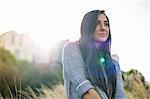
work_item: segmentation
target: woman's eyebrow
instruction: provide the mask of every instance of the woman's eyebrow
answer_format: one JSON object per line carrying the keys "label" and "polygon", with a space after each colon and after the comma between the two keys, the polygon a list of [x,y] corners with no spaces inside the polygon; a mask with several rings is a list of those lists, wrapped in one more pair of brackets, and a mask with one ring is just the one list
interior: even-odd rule
{"label": "woman's eyebrow", "polygon": [[[108,20],[107,20],[103,22],[108,22]],[[98,22],[101,22],[99,19]]]}

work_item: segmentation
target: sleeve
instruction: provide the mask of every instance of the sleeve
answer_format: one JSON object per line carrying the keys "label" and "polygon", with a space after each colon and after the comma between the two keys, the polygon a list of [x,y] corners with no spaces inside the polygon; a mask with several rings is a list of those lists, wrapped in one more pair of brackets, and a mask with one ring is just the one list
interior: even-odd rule
{"label": "sleeve", "polygon": [[116,90],[115,99],[128,99],[125,93],[124,87],[123,84],[122,75],[120,67],[117,61],[114,60],[115,66],[116,66],[117,76],[117,81]]}
{"label": "sleeve", "polygon": [[81,55],[81,53],[77,44],[71,43],[69,43],[65,45],[63,49],[62,57],[62,61],[64,68],[64,70],[69,79],[75,87],[78,94],[78,95],[82,97],[82,95],[88,91],[89,89],[94,88],[90,82],[90,81],[86,79],[84,72],[84,66],[85,64]]}

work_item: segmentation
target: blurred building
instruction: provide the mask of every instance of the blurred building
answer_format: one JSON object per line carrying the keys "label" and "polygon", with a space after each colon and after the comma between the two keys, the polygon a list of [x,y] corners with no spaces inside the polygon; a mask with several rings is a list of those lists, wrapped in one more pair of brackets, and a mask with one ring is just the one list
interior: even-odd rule
{"label": "blurred building", "polygon": [[55,64],[53,65],[57,64],[60,64],[61,66],[62,62],[62,53],[63,47],[65,43],[69,42],[69,40],[63,40],[59,41],[56,45],[55,43],[55,46],[52,47],[50,51],[50,64]]}
{"label": "blurred building", "polygon": [[34,59],[37,53],[36,54],[36,49],[37,49],[30,36],[26,34],[19,34],[14,31],[9,31],[5,33],[4,32],[1,36],[0,34],[0,47],[4,48],[4,49],[8,50],[13,54],[15,55],[17,59],[26,60],[32,62],[30,61],[35,61]]}

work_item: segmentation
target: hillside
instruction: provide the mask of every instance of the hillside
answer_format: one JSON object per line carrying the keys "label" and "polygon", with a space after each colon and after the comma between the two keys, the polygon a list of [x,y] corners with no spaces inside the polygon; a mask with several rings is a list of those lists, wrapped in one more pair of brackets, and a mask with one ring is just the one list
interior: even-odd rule
{"label": "hillside", "polygon": [[150,99],[150,94],[149,96],[150,92],[150,84],[147,82],[146,82],[144,77],[141,73],[136,70],[133,69],[127,72],[123,72],[122,74],[123,74],[124,85],[126,93],[129,99]]}

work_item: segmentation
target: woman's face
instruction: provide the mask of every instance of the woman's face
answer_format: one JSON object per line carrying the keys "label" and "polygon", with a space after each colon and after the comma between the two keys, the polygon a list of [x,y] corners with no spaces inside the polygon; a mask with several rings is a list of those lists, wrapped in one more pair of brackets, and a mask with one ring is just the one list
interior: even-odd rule
{"label": "woman's face", "polygon": [[105,42],[107,39],[109,35],[109,24],[107,19],[105,15],[104,14],[100,14],[100,17],[99,15],[98,19],[95,31],[93,35],[93,39],[99,42]]}

